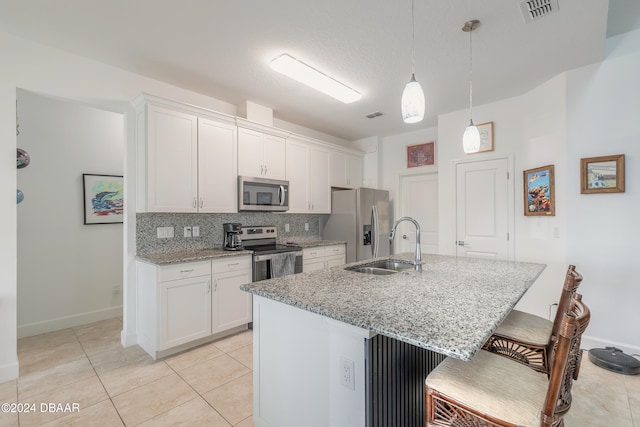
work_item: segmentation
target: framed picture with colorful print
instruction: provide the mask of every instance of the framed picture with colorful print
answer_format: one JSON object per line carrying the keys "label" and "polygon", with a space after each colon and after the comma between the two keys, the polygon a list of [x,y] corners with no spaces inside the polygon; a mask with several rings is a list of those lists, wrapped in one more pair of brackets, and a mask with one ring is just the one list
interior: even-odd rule
{"label": "framed picture with colorful print", "polygon": [[435,148],[435,141],[409,146],[407,148],[407,168],[417,167],[431,165],[435,165],[435,158],[434,154]]}
{"label": "framed picture with colorful print", "polygon": [[123,209],[124,205],[123,188],[123,176],[113,175],[87,174],[83,174],[84,210],[84,225],[101,224],[123,223]]}
{"label": "framed picture with colorful print", "polygon": [[555,216],[555,194],[554,171],[554,164],[533,169],[523,171],[524,193],[524,216]]}

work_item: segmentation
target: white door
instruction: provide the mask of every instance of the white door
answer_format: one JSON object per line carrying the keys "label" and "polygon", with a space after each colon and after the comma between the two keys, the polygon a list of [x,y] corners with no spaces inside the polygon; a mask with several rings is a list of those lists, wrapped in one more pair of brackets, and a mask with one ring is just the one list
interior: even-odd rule
{"label": "white door", "polygon": [[512,245],[509,240],[514,215],[512,204],[513,184],[509,178],[513,175],[511,171],[510,160],[506,158],[456,164],[456,255],[489,259],[513,259]]}
{"label": "white door", "polygon": [[[400,216],[408,216],[413,218],[420,224],[420,240],[422,253],[438,254],[438,181],[436,173],[404,176],[400,178]],[[415,252],[416,242],[416,230],[413,224],[405,221],[400,225],[393,243],[395,253],[406,252]]]}

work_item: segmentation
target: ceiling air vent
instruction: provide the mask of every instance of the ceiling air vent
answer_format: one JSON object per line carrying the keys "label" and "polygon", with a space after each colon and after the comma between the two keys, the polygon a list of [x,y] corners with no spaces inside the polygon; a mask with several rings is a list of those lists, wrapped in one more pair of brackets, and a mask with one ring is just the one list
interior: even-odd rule
{"label": "ceiling air vent", "polygon": [[529,23],[540,19],[550,14],[557,12],[559,8],[558,0],[527,0],[520,3],[522,15],[526,23]]}
{"label": "ceiling air vent", "polygon": [[377,112],[373,112],[366,115],[365,117],[371,119],[378,117],[383,115],[383,113],[376,111]]}

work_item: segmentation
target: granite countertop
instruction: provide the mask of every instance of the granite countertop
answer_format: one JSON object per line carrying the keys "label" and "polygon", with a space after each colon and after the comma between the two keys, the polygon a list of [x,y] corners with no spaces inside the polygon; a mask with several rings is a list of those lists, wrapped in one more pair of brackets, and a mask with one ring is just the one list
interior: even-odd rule
{"label": "granite countertop", "polygon": [[346,241],[332,240],[320,240],[314,239],[302,240],[298,240],[294,239],[293,241],[283,241],[278,243],[290,245],[299,246],[303,248],[309,248],[335,245],[344,244],[348,243]]}
{"label": "granite countertop", "polygon": [[135,259],[142,261],[158,265],[162,265],[186,262],[200,261],[224,257],[246,255],[252,255],[252,251],[243,250],[237,251],[226,251],[219,248],[213,248],[209,249],[199,249],[180,251],[165,253],[141,254],[137,255]]}
{"label": "granite countertop", "polygon": [[[487,260],[423,254],[423,269],[421,273],[409,270],[387,276],[378,276],[343,270],[343,266],[247,284],[240,287],[245,291],[328,317],[424,348],[464,360],[470,360],[486,341],[544,269],[544,264]],[[413,253],[404,253],[383,258],[413,260]],[[347,264],[350,265],[365,264],[370,261]]]}
{"label": "granite countertop", "polygon": [[[210,248],[208,249],[198,249],[179,251],[164,253],[138,254],[136,257],[138,260],[158,265],[198,261],[223,257],[243,255],[250,255],[254,252],[245,250],[235,251],[225,251],[220,248]],[[295,240],[294,242],[282,241],[278,243],[308,248],[341,244],[346,244],[346,241],[327,240],[310,239],[306,240]]]}

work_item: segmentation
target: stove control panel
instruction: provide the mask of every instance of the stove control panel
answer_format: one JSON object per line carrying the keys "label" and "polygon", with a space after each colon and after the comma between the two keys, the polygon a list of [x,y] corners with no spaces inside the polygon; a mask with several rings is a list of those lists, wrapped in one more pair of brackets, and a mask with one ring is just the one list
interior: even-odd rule
{"label": "stove control panel", "polygon": [[277,228],[274,226],[242,226],[241,229],[242,240],[244,241],[253,239],[276,238],[277,236]]}

